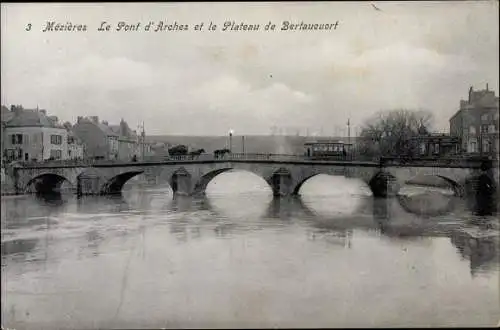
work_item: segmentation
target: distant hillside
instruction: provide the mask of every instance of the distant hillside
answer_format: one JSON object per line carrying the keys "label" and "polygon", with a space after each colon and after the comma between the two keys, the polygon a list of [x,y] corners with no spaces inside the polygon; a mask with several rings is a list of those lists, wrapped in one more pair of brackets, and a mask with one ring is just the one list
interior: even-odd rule
{"label": "distant hillside", "polygon": [[[292,136],[244,136],[245,153],[262,153],[285,154],[303,154],[304,150],[303,144],[307,141],[318,139],[333,139],[346,140],[346,138],[318,137]],[[149,136],[145,139],[150,142],[162,142],[167,143],[172,146],[182,144],[186,145],[193,149],[203,148],[208,153],[212,153],[214,150],[228,147],[229,143],[229,136]],[[233,136],[232,141],[232,146],[233,152],[238,153],[242,152],[243,148],[242,136]]]}

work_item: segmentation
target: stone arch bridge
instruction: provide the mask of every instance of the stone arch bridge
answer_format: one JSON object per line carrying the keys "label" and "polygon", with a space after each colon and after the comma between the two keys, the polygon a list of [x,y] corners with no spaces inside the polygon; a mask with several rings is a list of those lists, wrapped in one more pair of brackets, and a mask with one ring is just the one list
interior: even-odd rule
{"label": "stone arch bridge", "polygon": [[[434,163],[404,164],[350,161],[312,161],[298,158],[296,159],[279,160],[275,159],[250,159],[172,160],[160,162],[138,162],[134,163],[49,165],[14,167],[13,172],[16,194],[28,193],[30,187],[40,193],[56,192],[64,181],[69,182],[77,195],[98,195],[120,193],[123,186],[128,180],[142,173],[150,183],[168,183],[175,193],[184,195],[203,194],[209,182],[219,174],[232,170],[241,170],[253,173],[261,177],[269,184],[275,196],[284,196],[298,193],[303,183],[308,179],[319,174],[326,174],[361,179],[370,187],[374,195],[384,197],[416,176],[438,176],[448,181],[458,194],[463,194],[466,181],[479,171],[480,163],[467,163],[440,165]],[[493,168],[495,180],[498,180],[498,166]]]}

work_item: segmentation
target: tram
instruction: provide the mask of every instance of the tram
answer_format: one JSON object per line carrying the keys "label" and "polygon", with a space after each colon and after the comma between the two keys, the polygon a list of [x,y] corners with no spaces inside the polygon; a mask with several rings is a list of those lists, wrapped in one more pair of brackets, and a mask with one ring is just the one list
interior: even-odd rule
{"label": "tram", "polygon": [[351,159],[353,149],[352,144],[343,142],[342,140],[316,140],[304,143],[304,156],[309,159],[314,159],[316,160],[323,159],[327,160],[332,159],[342,160],[343,159]]}

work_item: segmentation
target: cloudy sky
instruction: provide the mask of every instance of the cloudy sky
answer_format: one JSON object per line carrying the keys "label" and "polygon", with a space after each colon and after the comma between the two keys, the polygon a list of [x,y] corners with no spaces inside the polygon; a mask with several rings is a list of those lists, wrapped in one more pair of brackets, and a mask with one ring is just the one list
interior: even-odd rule
{"label": "cloudy sky", "polygon": [[[1,102],[6,105],[15,104],[44,108],[61,119],[74,122],[79,115],[94,115],[113,123],[125,118],[133,128],[144,120],[147,134],[224,135],[232,128],[236,134],[268,134],[272,126],[300,128],[302,134],[307,129],[333,135],[349,118],[356,127],[378,110],[397,108],[422,108],[434,111],[437,129],[448,129],[448,119],[457,109],[460,98],[465,98],[470,84],[480,90],[488,82],[491,89],[498,91],[499,54],[498,1],[465,2],[373,2],[381,10],[376,10],[369,2],[319,3],[214,3],[140,4],[1,4]],[[313,23],[339,23],[335,31],[280,31],[282,21]],[[187,24],[190,31],[143,31],[149,21]],[[87,25],[86,32],[42,31],[48,21]],[[219,31],[225,21],[260,25],[260,31]],[[140,31],[115,31],[120,21],[135,25],[140,22]],[[111,32],[97,32],[102,20],[111,23]],[[276,24],[276,30],[267,32],[262,29],[270,21]],[[207,31],[209,22],[219,25],[216,31]],[[194,25],[204,22],[203,31],[194,31]]]}

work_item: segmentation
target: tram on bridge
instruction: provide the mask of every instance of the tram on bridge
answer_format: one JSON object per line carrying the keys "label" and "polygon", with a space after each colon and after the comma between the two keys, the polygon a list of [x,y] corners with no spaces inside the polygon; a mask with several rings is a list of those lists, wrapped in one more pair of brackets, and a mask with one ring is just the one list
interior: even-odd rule
{"label": "tram on bridge", "polygon": [[304,144],[304,156],[309,159],[316,160],[334,160],[351,159],[353,152],[353,146],[351,143],[347,143],[341,140],[315,140],[313,141],[309,141]]}

